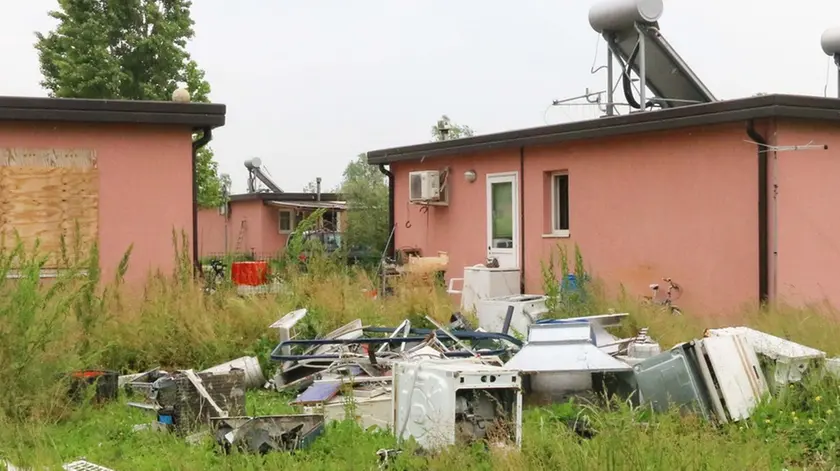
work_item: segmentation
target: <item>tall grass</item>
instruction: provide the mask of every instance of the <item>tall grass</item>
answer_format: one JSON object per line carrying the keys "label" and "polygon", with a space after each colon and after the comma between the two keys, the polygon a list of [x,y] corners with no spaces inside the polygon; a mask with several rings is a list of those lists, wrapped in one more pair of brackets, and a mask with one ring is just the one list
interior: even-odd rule
{"label": "tall grass", "polygon": [[291,264],[283,275],[286,289],[276,295],[245,297],[237,296],[230,285],[208,296],[200,282],[195,281],[186,238],[172,233],[177,265],[172,273],[150,273],[141,295],[130,295],[122,290],[123,278],[130,264],[131,248],[122,256],[114,280],[102,280],[97,246],[92,247],[84,258],[64,256],[65,267],[54,280],[40,277],[48,256],[39,253],[37,246],[28,251],[19,240],[12,250],[0,251],[0,363],[9,366],[0,370],[0,381],[7,393],[0,400],[0,418],[59,420],[66,414],[61,392],[67,386],[56,378],[78,368],[106,368],[128,373],[158,366],[169,368],[202,368],[246,354],[265,356],[276,342],[267,326],[288,311],[307,307],[308,335],[326,332],[357,318],[370,325],[396,325],[408,315],[418,326],[426,313],[446,322],[452,309],[446,294],[437,287],[421,283],[401,285],[394,296],[383,302],[374,299],[367,293],[377,284],[366,271],[345,268],[329,257],[316,255],[310,258],[304,273]]}
{"label": "tall grass", "polygon": [[[117,469],[261,469],[267,467],[294,467],[298,469],[375,469],[375,450],[397,446],[394,438],[386,433],[363,433],[352,423],[335,424],[310,450],[294,455],[276,453],[266,457],[218,456],[208,444],[191,448],[175,436],[131,432],[132,425],[152,419],[117,403],[96,411],[68,403],[62,374],[81,368],[103,367],[126,372],[157,366],[168,368],[201,368],[246,354],[265,356],[276,342],[266,326],[290,310],[307,307],[305,334],[323,333],[359,317],[365,324],[396,325],[406,317],[421,326],[425,314],[446,322],[454,306],[440,287],[421,279],[405,279],[387,299],[373,299],[368,292],[378,284],[367,272],[345,267],[326,257],[315,257],[304,272],[291,265],[282,273],[285,289],[275,295],[240,297],[227,287],[208,295],[194,278],[184,237],[172,236],[179,264],[174,272],[150,274],[141,295],[122,290],[122,278],[130,264],[130,248],[120,262],[115,280],[100,280],[98,253],[94,246],[84,257],[67,254],[65,267],[52,281],[40,278],[46,257],[20,243],[0,253],[0,373],[4,393],[0,398],[0,456],[53,464],[83,455]],[[564,404],[526,411],[522,451],[458,447],[432,457],[413,454],[409,444],[392,469],[450,469],[459,466],[477,469],[664,469],[829,469],[840,464],[837,442],[840,437],[840,387],[824,379],[790,389],[758,409],[750,421],[719,427],[670,413],[654,416],[622,405],[604,409],[578,404]],[[672,317],[627,295],[605,298],[596,280],[586,281],[586,299],[579,299],[559,315],[601,314],[610,311],[632,313],[623,329],[628,336],[645,325],[664,347],[703,335],[705,328],[745,324],[837,355],[840,324],[837,313],[825,305],[798,309],[779,306],[716,318]],[[599,434],[589,441],[572,433],[566,422],[586,415]],[[281,411],[259,395],[248,399],[263,413]],[[583,273],[583,257],[576,254],[574,272]]]}

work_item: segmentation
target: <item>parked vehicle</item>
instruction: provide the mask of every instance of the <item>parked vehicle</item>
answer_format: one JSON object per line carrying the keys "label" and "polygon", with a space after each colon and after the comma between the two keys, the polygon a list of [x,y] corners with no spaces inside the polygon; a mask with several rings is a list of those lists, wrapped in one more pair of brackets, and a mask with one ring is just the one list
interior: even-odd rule
{"label": "parked vehicle", "polygon": [[288,238],[286,248],[297,241],[301,236],[303,239],[303,249],[299,256],[299,260],[304,263],[312,256],[313,243],[319,244],[318,249],[323,251],[325,255],[329,256],[339,253],[345,253],[345,260],[348,265],[364,263],[377,263],[380,257],[380,254],[368,247],[353,246],[347,246],[344,241],[343,234],[340,232],[325,230],[314,230],[300,233],[294,233]]}

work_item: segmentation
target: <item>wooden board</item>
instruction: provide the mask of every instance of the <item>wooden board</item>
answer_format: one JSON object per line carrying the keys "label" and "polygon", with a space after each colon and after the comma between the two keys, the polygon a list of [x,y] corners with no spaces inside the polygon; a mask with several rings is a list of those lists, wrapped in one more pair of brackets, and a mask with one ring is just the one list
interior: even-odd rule
{"label": "wooden board", "polygon": [[[85,257],[98,236],[99,182],[95,154],[92,150],[32,149],[0,149],[0,236],[4,236],[3,245],[7,250],[15,245],[15,231],[20,236],[29,251],[40,240],[39,253],[51,255],[45,268],[53,269],[60,268],[61,239],[63,234],[71,259],[74,245],[79,245],[79,257]],[[77,224],[79,239],[75,239]]]}

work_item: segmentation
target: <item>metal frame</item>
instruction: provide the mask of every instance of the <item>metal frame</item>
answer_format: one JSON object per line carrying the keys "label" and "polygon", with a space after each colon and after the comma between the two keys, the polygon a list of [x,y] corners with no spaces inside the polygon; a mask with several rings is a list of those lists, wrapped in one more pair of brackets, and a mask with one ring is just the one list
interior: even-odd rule
{"label": "metal frame", "polygon": [[[296,361],[312,359],[338,359],[342,356],[338,354],[300,354],[282,353],[290,347],[297,345],[312,346],[335,345],[360,345],[364,344],[373,345],[399,345],[407,343],[418,343],[427,340],[427,336],[433,332],[441,342],[450,340],[446,332],[440,330],[409,328],[408,333],[412,337],[367,337],[351,339],[343,339],[339,338],[331,339],[294,339],[280,342],[270,354],[271,361]],[[471,331],[452,330],[448,332],[459,340],[495,340],[509,343],[517,347],[522,347],[522,342],[514,337],[505,334]],[[391,327],[370,327],[362,329],[364,333],[374,333],[391,334],[399,328]],[[493,350],[479,350],[475,352],[483,356],[494,356],[506,353],[508,349],[502,348]],[[474,355],[468,351],[454,351],[443,353],[448,357],[469,357]]]}

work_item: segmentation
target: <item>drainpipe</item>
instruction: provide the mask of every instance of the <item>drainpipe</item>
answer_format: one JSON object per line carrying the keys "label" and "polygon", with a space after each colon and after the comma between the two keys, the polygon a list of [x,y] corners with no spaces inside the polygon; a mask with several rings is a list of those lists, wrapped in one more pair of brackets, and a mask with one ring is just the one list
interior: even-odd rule
{"label": "drainpipe", "polygon": [[[319,202],[321,201],[321,177],[316,177],[316,201]],[[317,222],[317,226],[319,230],[323,230],[324,229],[323,218],[323,214],[322,216]]]}
{"label": "drainpipe", "polygon": [[209,143],[212,139],[212,128],[207,127],[202,129],[202,135],[196,140],[192,142],[192,226],[193,238],[192,236],[193,264],[197,274],[201,274],[201,267],[199,263],[198,244],[198,203],[197,199],[198,195],[197,170],[197,155],[198,151]]}
{"label": "drainpipe", "polygon": [[523,145],[519,150],[520,157],[519,188],[519,210],[520,220],[519,224],[520,254],[520,293],[525,294],[525,247],[524,238],[525,221],[524,198],[524,158],[525,154]]}
{"label": "drainpipe", "polygon": [[755,130],[755,122],[751,119],[747,124],[746,132],[750,139],[757,143],[758,171],[758,242],[759,258],[758,262],[759,278],[759,300],[763,304],[769,300],[769,282],[770,278],[769,267],[769,242],[768,187],[768,173],[767,140]]}
{"label": "drainpipe", "polygon": [[[388,207],[389,229],[389,234],[394,231],[395,225],[395,179],[393,173],[387,169],[386,169],[384,164],[379,164],[379,171],[388,178]],[[388,256],[389,258],[393,259],[395,254],[395,237],[389,237],[388,247],[386,247]]]}

